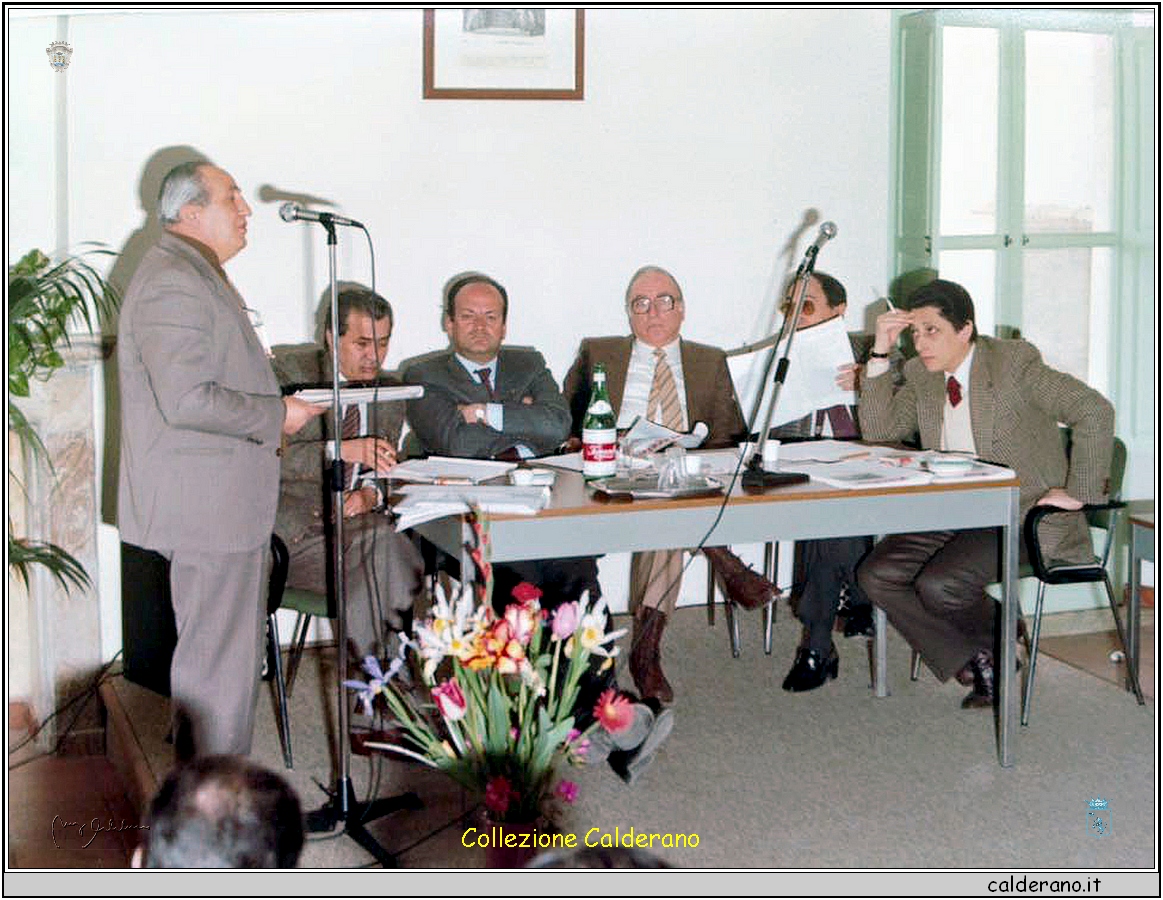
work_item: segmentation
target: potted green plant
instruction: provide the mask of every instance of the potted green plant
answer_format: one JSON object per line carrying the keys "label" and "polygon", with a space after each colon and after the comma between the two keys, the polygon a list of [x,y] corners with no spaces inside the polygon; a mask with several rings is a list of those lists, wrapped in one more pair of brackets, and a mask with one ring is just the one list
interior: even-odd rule
{"label": "potted green plant", "polygon": [[[65,364],[61,351],[70,345],[69,324],[85,327],[91,334],[95,326],[115,312],[119,299],[116,291],[97,271],[86,257],[116,254],[109,250],[92,246],[78,254],[69,254],[56,261],[34,249],[8,268],[8,426],[29,456],[45,458],[52,472],[52,465],[40,436],[15,400],[29,397],[33,381],[44,381]],[[71,585],[81,589],[89,585],[88,574],[74,557],[58,545],[15,535],[10,515],[8,534],[9,566],[27,585],[31,566],[43,565],[67,591]]]}

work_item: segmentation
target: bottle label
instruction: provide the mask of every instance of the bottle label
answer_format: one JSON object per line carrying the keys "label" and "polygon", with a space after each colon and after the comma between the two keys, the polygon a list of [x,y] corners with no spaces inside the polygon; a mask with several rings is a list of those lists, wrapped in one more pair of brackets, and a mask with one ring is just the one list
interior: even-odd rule
{"label": "bottle label", "polygon": [[592,402],[586,410],[587,417],[597,415],[612,415],[613,411],[612,405],[607,400],[599,399]]}
{"label": "bottle label", "polygon": [[617,447],[616,428],[609,429],[582,429],[582,449],[583,475],[587,478],[609,477],[616,473]]}

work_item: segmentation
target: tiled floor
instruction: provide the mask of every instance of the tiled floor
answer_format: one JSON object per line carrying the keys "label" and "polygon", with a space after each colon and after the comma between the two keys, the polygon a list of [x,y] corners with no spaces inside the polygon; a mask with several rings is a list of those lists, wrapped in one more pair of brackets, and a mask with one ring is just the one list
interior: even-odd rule
{"label": "tiled floor", "polygon": [[[40,756],[22,764],[10,762],[8,803],[9,807],[8,868],[125,868],[140,835],[138,812],[128,797],[124,783],[111,763],[103,756]],[[16,746],[24,735],[9,731],[10,746]]]}

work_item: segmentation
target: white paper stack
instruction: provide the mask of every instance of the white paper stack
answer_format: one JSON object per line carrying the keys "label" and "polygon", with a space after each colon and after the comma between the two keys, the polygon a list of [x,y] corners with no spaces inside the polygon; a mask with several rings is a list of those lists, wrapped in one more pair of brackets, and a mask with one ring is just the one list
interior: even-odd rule
{"label": "white paper stack", "polygon": [[403,499],[394,506],[393,510],[397,517],[396,530],[403,530],[421,523],[453,515],[463,515],[475,507],[487,513],[513,515],[534,515],[548,504],[552,491],[546,486],[480,485],[410,485],[400,489]]}
{"label": "white paper stack", "polygon": [[394,480],[434,484],[479,483],[496,477],[503,476],[516,468],[517,463],[486,460],[432,456],[425,459],[411,459],[398,464],[386,475]]}

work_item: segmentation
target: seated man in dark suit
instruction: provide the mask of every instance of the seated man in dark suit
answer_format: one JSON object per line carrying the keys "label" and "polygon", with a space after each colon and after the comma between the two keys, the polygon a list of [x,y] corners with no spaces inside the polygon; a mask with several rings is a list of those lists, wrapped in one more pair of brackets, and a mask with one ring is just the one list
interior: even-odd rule
{"label": "seated man in dark suit", "polygon": [[[885,312],[877,318],[874,348],[865,372],[859,416],[866,440],[896,442],[918,433],[923,449],[964,452],[1013,469],[1020,482],[1020,519],[1036,504],[1077,511],[1083,504],[1102,502],[1108,492],[1115,414],[1111,402],[1076,378],[1045,365],[1037,349],[1024,340],[1002,340],[977,335],[973,301],[962,285],[937,279],[913,292],[904,309]],[[1001,552],[997,528],[890,535],[877,543],[858,569],[859,582],[872,602],[885,610],[887,617],[942,681],[952,677],[974,688],[961,705],[967,709],[993,706],[997,604],[985,594],[985,587],[999,578]],[[1046,522],[1039,535],[1047,555],[1056,561],[1092,563],[1094,556],[1086,521],[1082,513]],[[884,358],[905,329],[910,329],[918,356],[903,365],[903,384],[895,385]],[[1068,458],[1059,433],[1059,422],[1071,428],[1071,451]]]}
{"label": "seated man in dark suit", "polygon": [[[485,275],[471,274],[452,280],[445,295],[444,327],[452,345],[449,349],[407,361],[402,368],[406,383],[424,385],[425,397],[408,402],[408,421],[424,454],[467,458],[516,460],[556,453],[569,433],[569,411],[559,389],[541,354],[533,349],[501,346],[506,333],[508,298],[503,286]],[[555,602],[576,601],[588,589],[594,599],[600,596],[596,560],[590,556],[569,559],[516,562],[495,566],[494,602],[499,613],[510,600],[512,588],[524,580],[537,586]]]}
{"label": "seated man in dark suit", "polygon": [[[342,413],[341,440],[344,485],[343,508],[347,603],[346,630],[356,660],[370,654],[381,658],[386,652],[386,632],[411,629],[414,604],[422,593],[423,567],[419,552],[408,537],[396,532],[389,518],[382,513],[383,498],[374,482],[361,479],[361,474],[388,471],[396,464],[396,449],[405,413],[403,402],[367,402],[350,404]],[[329,413],[310,422],[284,448],[276,529],[290,552],[287,586],[326,594],[332,552],[329,534],[333,498],[327,475],[333,455],[332,417]],[[283,345],[273,348],[275,370],[281,384],[330,384],[333,376],[332,352],[338,355],[341,382],[384,380],[381,368],[394,325],[389,302],[360,284],[340,283],[337,306],[340,323],[337,339],[332,330],[329,290],[321,300],[323,344]]]}
{"label": "seated man in dark suit", "polygon": [[[797,692],[816,689],[838,674],[838,655],[832,637],[833,624],[842,609],[845,619],[844,636],[872,635],[872,607],[855,577],[856,566],[873,545],[870,536],[797,541],[792,602],[806,633],[782,689]],[[788,422],[773,430],[772,437],[782,440],[826,438],[860,440],[856,407],[840,405],[814,411],[798,421]],[[847,306],[846,291],[838,280],[824,272],[814,272],[808,280],[802,310],[796,325],[797,332],[844,315]],[[848,334],[855,362],[839,368],[835,383],[844,390],[858,390],[858,376],[872,343],[870,336],[852,333]],[[793,282],[782,308],[785,318],[792,314],[797,284]]]}
{"label": "seated man in dark suit", "polygon": [[[443,323],[452,347],[405,363],[402,374],[407,383],[424,385],[425,397],[408,401],[408,420],[424,454],[474,458],[525,459],[557,452],[570,431],[570,412],[541,354],[533,349],[503,347],[509,300],[502,284],[477,272],[453,279],[446,290]],[[592,556],[504,563],[494,566],[493,604],[499,614],[512,599],[512,590],[523,581],[541,588],[543,608],[578,600],[588,591],[592,601],[601,596],[596,561]],[[611,764],[623,779],[631,783],[649,762],[672,728],[671,712],[637,702],[634,734],[640,743],[610,757]],[[603,689],[613,681],[613,668],[585,680],[575,709],[587,716]]]}

